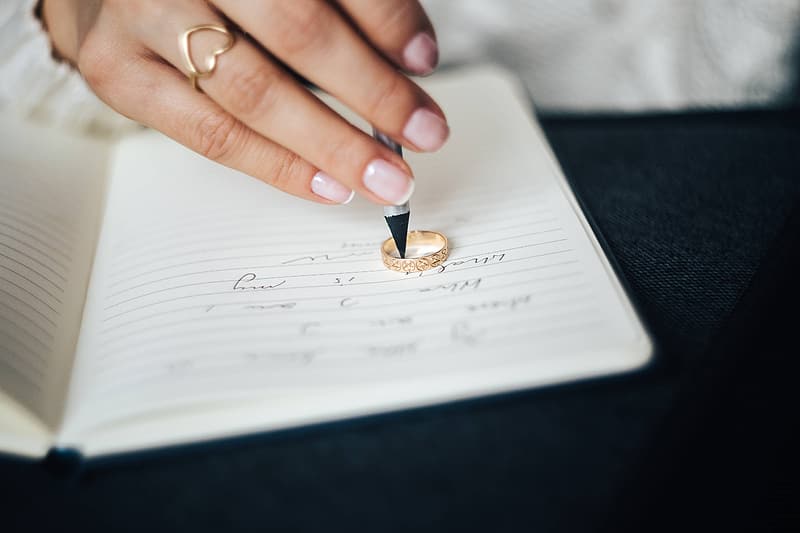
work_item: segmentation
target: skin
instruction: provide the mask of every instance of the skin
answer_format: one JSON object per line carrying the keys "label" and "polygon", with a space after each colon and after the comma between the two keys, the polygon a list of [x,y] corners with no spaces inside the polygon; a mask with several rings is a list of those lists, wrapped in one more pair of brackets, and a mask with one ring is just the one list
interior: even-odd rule
{"label": "skin", "polygon": [[[411,150],[424,151],[403,133],[414,111],[425,109],[445,121],[441,108],[406,75],[428,73],[435,65],[435,56],[428,67],[407,59],[408,44],[422,33],[435,41],[435,33],[422,7],[414,0],[212,0],[43,0],[42,14],[56,52],[79,70],[92,90],[113,109],[174,139],[209,159],[239,170],[291,194],[320,203],[334,203],[314,193],[311,180],[320,169],[337,182],[379,204],[394,203],[368,190],[362,178],[371,163],[380,158],[410,177],[412,171],[400,157],[347,122],[299,83],[289,69],[330,93],[369,122]],[[236,32],[235,46],[217,57],[216,71],[199,81],[200,91],[192,90],[178,45],[178,35],[197,24],[222,24]],[[211,32],[194,33],[191,43],[195,64],[202,65],[210,53],[225,43],[225,36]]]}

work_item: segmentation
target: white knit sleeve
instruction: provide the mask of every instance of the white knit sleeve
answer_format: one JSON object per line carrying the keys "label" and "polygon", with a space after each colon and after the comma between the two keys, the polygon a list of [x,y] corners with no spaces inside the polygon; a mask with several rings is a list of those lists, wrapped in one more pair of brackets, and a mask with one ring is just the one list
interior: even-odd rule
{"label": "white knit sleeve", "polygon": [[93,94],[80,75],[70,66],[53,58],[49,38],[34,12],[38,0],[1,0],[0,5],[0,109],[4,112],[51,123],[69,129],[104,134],[109,134],[134,127],[133,123],[108,107]]}

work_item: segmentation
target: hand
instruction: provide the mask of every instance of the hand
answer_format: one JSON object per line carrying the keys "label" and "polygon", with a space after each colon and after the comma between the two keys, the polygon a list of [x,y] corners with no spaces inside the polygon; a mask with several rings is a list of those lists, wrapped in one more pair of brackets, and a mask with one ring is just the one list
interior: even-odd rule
{"label": "hand", "polygon": [[[395,67],[425,75],[435,68],[438,57],[433,28],[417,0],[169,0],[44,0],[43,16],[57,52],[75,65],[98,96],[120,113],[160,131],[202,155],[253,176],[296,196],[324,203],[347,203],[355,191],[380,204],[402,204],[414,190],[410,169],[400,157],[348,123],[295,80],[283,65],[319,86],[406,147],[418,151],[435,151],[446,141],[449,131],[442,111],[432,99]],[[177,38],[190,27],[202,24],[222,24],[235,33],[234,47],[218,56],[215,72],[198,80],[199,93],[191,88]],[[226,41],[226,36],[209,30],[191,35],[193,61],[204,66],[207,58]]]}

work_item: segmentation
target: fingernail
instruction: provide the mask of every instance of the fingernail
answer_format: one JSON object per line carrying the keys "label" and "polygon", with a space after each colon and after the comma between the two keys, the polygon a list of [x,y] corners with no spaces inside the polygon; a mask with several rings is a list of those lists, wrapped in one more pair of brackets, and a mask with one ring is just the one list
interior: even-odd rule
{"label": "fingernail", "polygon": [[438,47],[436,42],[429,33],[421,32],[411,39],[403,51],[403,59],[408,70],[417,74],[428,74],[434,70],[438,62]]}
{"label": "fingernail", "polygon": [[353,199],[355,192],[342,184],[330,176],[319,170],[314,176],[311,181],[311,188],[314,193],[328,200],[341,204],[347,204]]}
{"label": "fingernail", "polygon": [[414,180],[398,168],[385,160],[377,159],[368,164],[364,173],[363,180],[365,187],[377,196],[396,205],[401,205],[408,201],[414,190]]}
{"label": "fingernail", "polygon": [[445,142],[449,135],[449,126],[440,116],[425,108],[420,108],[413,113],[405,125],[403,132],[404,137],[420,149],[427,151],[434,151],[440,148]]}

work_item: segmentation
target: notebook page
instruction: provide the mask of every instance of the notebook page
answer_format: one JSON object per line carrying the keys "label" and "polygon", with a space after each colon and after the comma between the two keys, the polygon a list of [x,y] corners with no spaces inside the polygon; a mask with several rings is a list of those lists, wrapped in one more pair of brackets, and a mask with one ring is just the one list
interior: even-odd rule
{"label": "notebook page", "polygon": [[[275,398],[281,409],[260,409],[240,422],[256,427],[287,425],[306,419],[431,401],[630,368],[649,357],[647,337],[572,202],[512,83],[494,71],[473,71],[430,80],[429,88],[447,112],[454,133],[446,148],[436,155],[408,155],[419,181],[412,203],[412,228],[440,230],[450,238],[451,256],[440,268],[412,276],[385,270],[377,248],[388,235],[380,207],[357,201],[348,206],[319,206],[291,198],[250,178],[210,163],[154,133],[126,140],[116,152],[106,222],[101,237],[82,330],[66,440],[80,441],[81,429],[133,415],[227,398]],[[225,418],[201,426],[210,432]],[[324,391],[324,402],[305,405]],[[344,396],[359,391],[349,404]]]}
{"label": "notebook page", "polygon": [[51,427],[56,425],[63,409],[98,229],[100,209],[104,190],[107,146],[101,143],[72,137],[29,124],[3,119],[0,124],[3,139],[0,143],[0,262],[0,388]]}

